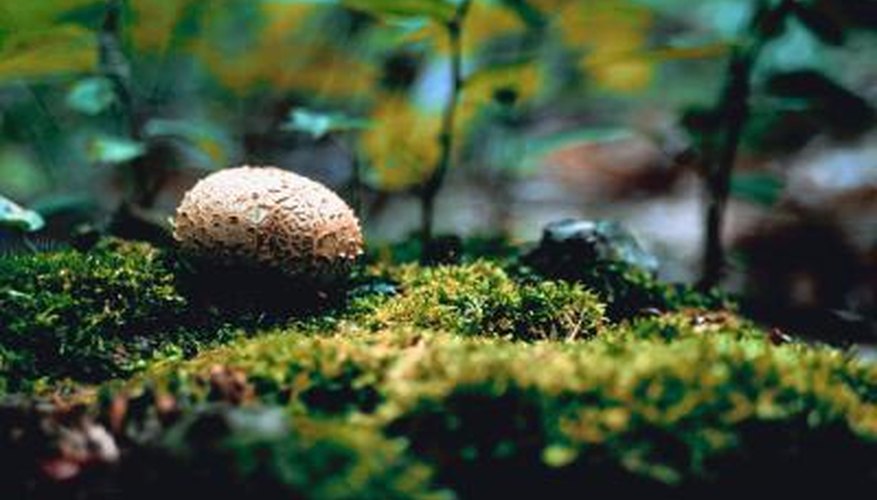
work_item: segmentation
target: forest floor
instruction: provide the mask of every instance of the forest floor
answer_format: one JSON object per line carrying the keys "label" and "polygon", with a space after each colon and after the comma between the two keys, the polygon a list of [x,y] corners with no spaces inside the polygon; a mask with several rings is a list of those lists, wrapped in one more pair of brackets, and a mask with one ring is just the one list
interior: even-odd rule
{"label": "forest floor", "polygon": [[427,267],[410,263],[410,248],[402,245],[373,252],[344,288],[310,296],[290,282],[266,276],[229,282],[222,276],[200,275],[173,251],[110,239],[90,249],[0,257],[0,473],[3,498],[146,498],[192,490],[220,499],[254,495],[271,498],[473,498],[525,492],[564,497],[591,492],[680,498],[778,491],[805,496],[877,486],[877,366],[833,347],[798,341],[792,333],[762,329],[736,313],[732,298],[660,282],[630,263],[604,259],[558,264],[554,256],[519,258],[519,249],[490,241],[468,241],[445,264]]}

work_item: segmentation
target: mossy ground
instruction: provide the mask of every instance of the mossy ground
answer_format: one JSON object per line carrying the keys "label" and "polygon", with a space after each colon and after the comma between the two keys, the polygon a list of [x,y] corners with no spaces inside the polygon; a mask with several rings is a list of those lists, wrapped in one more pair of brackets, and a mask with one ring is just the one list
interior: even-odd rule
{"label": "mossy ground", "polygon": [[644,494],[673,497],[769,491],[767,484],[783,484],[782,492],[805,492],[877,485],[877,366],[864,364],[832,348],[785,342],[721,307],[726,299],[661,284],[635,271],[602,262],[574,281],[546,281],[506,258],[501,265],[485,259],[428,268],[412,265],[373,264],[353,277],[350,292],[328,300],[304,318],[299,307],[268,309],[257,293],[238,303],[232,315],[222,308],[229,296],[213,303],[170,255],[145,246],[116,243],[83,254],[75,251],[0,259],[0,373],[7,391],[49,390],[66,380],[93,388],[71,396],[108,427],[126,451],[122,466],[106,474],[99,483],[138,497],[170,493],[194,477],[213,477],[207,491],[220,498],[255,492],[267,497],[356,498],[482,497],[507,492],[553,495]]}

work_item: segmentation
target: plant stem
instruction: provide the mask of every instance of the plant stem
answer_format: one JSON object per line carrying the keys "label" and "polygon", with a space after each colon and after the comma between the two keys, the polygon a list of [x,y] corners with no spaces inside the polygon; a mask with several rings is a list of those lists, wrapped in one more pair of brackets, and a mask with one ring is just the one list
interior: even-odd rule
{"label": "plant stem", "polygon": [[112,82],[119,101],[121,118],[119,125],[120,132],[130,135],[134,133],[133,101],[130,89],[130,67],[125,57],[121,46],[122,14],[124,0],[107,0],[106,11],[99,36],[99,65],[102,75]]}
{"label": "plant stem", "polygon": [[721,237],[729,198],[732,175],[743,133],[751,112],[750,99],[752,92],[752,75],[755,64],[765,45],[781,33],[786,19],[794,7],[794,0],[785,0],[775,7],[765,0],[759,0],[750,30],[751,35],[748,42],[734,49],[729,62],[725,84],[717,108],[722,128],[716,151],[710,151],[706,153],[708,207],[707,211],[702,276],[699,284],[704,290],[719,285],[725,272],[726,256]]}
{"label": "plant stem", "polygon": [[701,288],[711,288],[719,284],[723,276],[726,258],[721,236],[729,197],[732,172],[737,159],[742,134],[750,113],[749,101],[751,93],[751,73],[756,54],[756,50],[738,49],[732,55],[729,65],[727,82],[721,98],[722,122],[725,128],[723,137],[709,171],[707,184],[708,204],[704,256],[704,267],[701,282]]}
{"label": "plant stem", "polygon": [[434,218],[436,197],[443,184],[447,173],[451,165],[454,148],[454,134],[457,110],[464,85],[462,70],[462,26],[471,1],[465,0],[460,4],[453,19],[447,22],[446,27],[450,43],[451,56],[451,92],[450,99],[445,108],[439,137],[440,155],[435,169],[419,191],[421,203],[421,225],[422,247],[425,256],[433,237]]}
{"label": "plant stem", "polygon": [[[99,37],[99,64],[102,75],[112,82],[119,101],[120,115],[118,126],[118,132],[134,140],[141,141],[142,133],[131,84],[131,69],[122,46],[122,16],[126,0],[106,0],[106,12]],[[159,191],[160,185],[152,168],[142,156],[133,160],[126,165],[126,174],[129,178],[129,193],[127,193],[127,203],[148,209],[154,202]]]}

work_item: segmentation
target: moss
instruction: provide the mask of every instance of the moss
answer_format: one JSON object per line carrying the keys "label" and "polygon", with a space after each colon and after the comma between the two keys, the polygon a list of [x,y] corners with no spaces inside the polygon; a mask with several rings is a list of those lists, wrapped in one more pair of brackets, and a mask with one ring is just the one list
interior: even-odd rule
{"label": "moss", "polygon": [[[663,283],[646,271],[626,263],[617,261],[599,260],[586,267],[569,268],[569,267],[544,269],[542,273],[546,278],[578,283],[597,294],[606,304],[606,314],[611,320],[618,321],[636,317],[655,310],[663,312],[692,308],[719,310],[724,309],[734,309],[734,304],[730,297],[717,290],[702,293],[687,285]],[[533,271],[525,267],[517,269],[519,273],[527,274]]]}
{"label": "moss", "polygon": [[[700,327],[675,315],[618,327],[590,341],[574,343],[540,342],[532,343],[399,329],[379,332],[346,331],[328,338],[281,332],[207,353],[187,363],[161,366],[127,389],[136,392],[146,386],[181,399],[183,405],[196,405],[211,396],[210,374],[219,365],[246,374],[253,402],[284,403],[301,414],[341,417],[355,421],[365,419],[391,435],[408,439],[411,452],[436,468],[438,478],[464,496],[481,496],[508,486],[558,493],[572,485],[604,492],[614,488],[697,491],[718,485],[746,490],[758,484],[765,469],[784,480],[810,486],[836,480],[866,482],[874,480],[872,455],[877,451],[877,366],[854,363],[838,351],[795,344],[776,346],[743,324],[712,322]],[[308,395],[321,391],[330,394],[341,385],[349,392],[339,398],[349,405],[316,404]],[[823,473],[801,480],[798,471],[813,469]],[[660,324],[677,332],[667,337]],[[842,465],[830,457],[845,456]]]}
{"label": "moss", "polygon": [[[138,372],[130,380],[102,384],[98,408],[104,422],[131,446],[137,459],[124,465],[134,476],[155,464],[160,475],[144,479],[143,491],[166,493],[164,487],[214,471],[217,496],[259,484],[265,496],[305,494],[331,497],[431,495],[422,461],[434,470],[438,481],[463,497],[532,490],[552,496],[574,489],[596,493],[678,493],[694,497],[706,491],[745,492],[772,480],[800,492],[838,484],[876,486],[873,456],[877,453],[877,366],[860,364],[834,349],[782,342],[728,311],[703,311],[721,303],[689,290],[665,287],[625,267],[596,270],[590,285],[607,299],[619,323],[604,320],[604,303],[580,284],[542,280],[527,272],[513,272],[483,260],[448,267],[374,266],[353,278],[360,284],[347,307],[285,326],[259,327],[255,339],[216,326],[213,312],[184,286],[173,259],[147,246],[108,243],[87,254],[69,251],[0,260],[0,381],[15,391],[41,377],[95,380]],[[295,419],[270,435],[235,426],[226,407],[281,408]],[[199,442],[200,429],[217,429],[222,431]],[[677,312],[643,315],[649,307]],[[203,408],[224,407],[219,416]],[[330,470],[343,479],[332,484]]]}
{"label": "moss", "polygon": [[155,358],[190,356],[206,346],[238,337],[243,333],[213,309],[194,306],[191,296],[184,292],[168,255],[147,244],[105,240],[87,253],[69,249],[37,254],[7,256],[0,259],[0,365],[0,379],[5,391],[29,391],[67,379],[90,383],[131,374]]}
{"label": "moss", "polygon": [[[241,341],[207,351],[187,362],[165,361],[156,364],[148,371],[135,377],[121,388],[123,394],[135,401],[145,401],[135,406],[148,406],[165,395],[171,394],[180,408],[193,408],[205,402],[221,402],[236,398],[222,387],[224,374],[240,374],[246,401],[257,400],[261,403],[287,405],[297,413],[342,416],[354,413],[370,413],[385,400],[380,388],[384,385],[387,372],[405,345],[414,340],[411,336],[401,334],[392,338],[385,335],[375,335],[365,330],[345,330],[332,336],[315,336],[307,333],[278,330],[263,335],[260,341],[249,342]],[[116,393],[116,384],[109,384],[109,393]],[[105,395],[104,402],[112,398]]]}
{"label": "moss", "polygon": [[116,485],[118,492],[138,498],[155,498],[159,496],[176,496],[194,483],[198,484],[199,494],[209,498],[278,498],[348,499],[371,498],[375,499],[440,498],[448,497],[431,487],[430,469],[407,456],[401,443],[387,439],[371,428],[362,425],[322,422],[306,419],[289,420],[281,407],[238,408],[214,407],[191,413],[172,426],[157,445],[134,448],[126,471]]}
{"label": "moss", "polygon": [[[438,466],[441,480],[477,497],[498,486],[556,488],[559,493],[570,485],[589,491],[618,493],[618,484],[626,484],[631,492],[658,492],[682,487],[687,491],[719,485],[746,492],[768,476],[800,492],[815,484],[826,486],[837,480],[865,483],[874,479],[871,457],[877,450],[877,408],[860,396],[864,384],[873,395],[875,369],[853,366],[837,352],[794,346],[775,347],[762,341],[740,340],[733,335],[682,338],[668,343],[663,339],[630,341],[612,338],[585,346],[540,346],[540,350],[501,346],[492,352],[435,350],[432,359],[422,359],[406,375],[402,389],[388,396],[389,432],[408,437],[416,454]],[[842,454],[849,458],[840,466],[830,457]],[[817,474],[802,479],[802,469]]]}
{"label": "moss", "polygon": [[[9,355],[5,360],[3,372],[13,389],[25,379],[72,376],[94,380],[121,373],[119,367],[133,361],[134,355],[124,347],[134,348],[137,339],[150,334],[176,320],[186,307],[186,300],[175,289],[174,276],[160,266],[157,251],[145,244],[104,244],[88,254],[67,250],[41,254],[0,258],[0,324],[3,328],[0,344]],[[122,338],[130,340],[129,346],[115,340]]]}
{"label": "moss", "polygon": [[[88,253],[68,250],[0,259],[0,323],[6,331],[0,338],[0,386],[9,391],[30,390],[36,381],[45,380],[50,385],[68,377],[76,381],[93,382],[130,375],[152,359],[166,357],[187,357],[210,345],[226,341],[270,323],[296,321],[314,333],[335,331],[341,319],[374,328],[405,325],[460,333],[527,340],[587,338],[604,326],[604,308],[621,315],[618,309],[637,310],[645,304],[663,303],[703,305],[699,295],[681,299],[629,269],[622,274],[600,274],[602,281],[589,282],[608,297],[608,306],[579,284],[543,280],[526,273],[509,273],[497,264],[478,259],[467,264],[434,267],[378,265],[353,275],[353,288],[377,279],[391,280],[393,293],[354,292],[348,304],[343,294],[309,300],[291,284],[260,276],[254,279],[212,272],[198,272],[171,252],[158,250],[148,245],[107,240]],[[639,288],[632,287],[635,278],[645,280]],[[642,290],[652,290],[641,298]]]}
{"label": "moss", "polygon": [[390,268],[388,275],[400,283],[401,295],[376,305],[365,323],[380,327],[404,325],[455,332],[462,334],[507,337],[524,340],[565,339],[585,338],[596,333],[603,323],[603,306],[596,296],[577,285],[560,282],[542,281],[520,282],[513,279],[500,267],[487,261],[477,261],[468,265],[446,266],[426,268],[414,265],[407,265]]}
{"label": "moss", "polygon": [[770,335],[751,322],[728,311],[706,311],[698,309],[685,310],[648,317],[633,319],[608,332],[607,336],[617,337],[629,340],[643,339],[660,340],[669,342],[691,338],[718,337],[725,337],[738,340],[771,341]]}
{"label": "moss", "polygon": [[32,392],[41,388],[56,388],[66,379],[86,383],[98,383],[112,378],[129,376],[156,359],[190,357],[201,350],[257,331],[275,323],[297,322],[313,331],[332,329],[343,309],[343,294],[328,296],[303,293],[293,280],[284,277],[257,275],[230,270],[223,272],[199,269],[172,250],[160,250],[148,244],[106,239],[87,252],[70,249],[0,257],[0,392]]}
{"label": "moss", "polygon": [[[45,402],[37,406],[19,401],[0,405],[0,454],[3,458],[4,474],[0,489],[3,498],[129,498],[138,499],[175,498],[196,488],[199,495],[213,499],[258,498],[262,499],[449,498],[433,486],[430,468],[407,454],[403,442],[386,438],[373,426],[290,416],[287,410],[279,406],[235,407],[228,405],[204,405],[183,414],[154,416],[136,422],[143,431],[139,440],[115,437],[124,459],[113,464],[114,452],[100,453],[106,449],[117,449],[111,440],[81,407],[52,408]],[[67,464],[71,475],[60,481],[45,472],[55,463]],[[132,425],[133,416],[116,413]]]}

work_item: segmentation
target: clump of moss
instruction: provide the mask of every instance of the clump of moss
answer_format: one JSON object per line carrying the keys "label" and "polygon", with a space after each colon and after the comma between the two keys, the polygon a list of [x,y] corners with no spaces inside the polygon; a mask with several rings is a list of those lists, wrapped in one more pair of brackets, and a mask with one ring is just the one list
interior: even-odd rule
{"label": "clump of moss", "polygon": [[[214,273],[199,271],[170,251],[159,250],[146,244],[106,240],[87,253],[68,250],[0,258],[0,325],[5,329],[0,339],[0,387],[10,391],[29,390],[37,380],[53,383],[68,377],[85,383],[130,375],[152,358],[190,356],[205,346],[241,335],[243,330],[292,319],[309,323],[311,332],[331,332],[337,328],[339,317],[374,329],[402,325],[461,333],[526,340],[579,339],[593,335],[603,326],[605,304],[579,284],[543,280],[524,273],[511,275],[497,264],[478,259],[470,264],[427,267],[413,265],[375,267],[387,278],[397,283],[391,294],[371,293],[333,296],[303,302],[301,293],[291,293],[288,282],[275,282],[276,277],[244,276],[230,284],[231,274],[222,274],[221,282],[214,279]],[[632,276],[643,278],[630,269],[621,277],[609,273],[597,274],[606,282],[590,283],[607,295],[609,311],[634,310],[658,297],[666,303],[669,292],[650,281],[636,289]],[[685,304],[701,305],[698,294],[694,298],[675,301],[674,306]],[[373,270],[355,275],[352,285],[376,274]],[[637,298],[643,289],[655,292]]]}
{"label": "clump of moss", "polygon": [[[732,299],[717,289],[707,292],[700,292],[687,285],[662,283],[647,271],[625,262],[608,260],[596,260],[587,266],[571,267],[552,267],[540,266],[535,270],[545,278],[578,283],[595,292],[606,304],[606,315],[615,322],[656,311],[662,312],[693,308],[716,310],[726,309],[731,310],[735,308]],[[529,273],[530,268],[523,268],[518,272]]]}
{"label": "clump of moss", "polygon": [[116,486],[120,492],[140,498],[155,498],[159,496],[175,496],[197,483],[199,493],[208,498],[242,498],[251,496],[261,498],[344,499],[372,498],[377,499],[448,498],[431,486],[431,470],[404,453],[402,443],[387,439],[374,429],[363,425],[324,422],[299,418],[291,421],[282,407],[234,408],[219,406],[200,410],[186,415],[164,433],[158,442],[144,447],[135,447]]}
{"label": "clump of moss", "polygon": [[205,347],[231,340],[274,323],[298,321],[330,329],[343,305],[343,298],[302,295],[293,280],[283,277],[230,272],[218,273],[196,267],[172,250],[158,249],[148,244],[106,239],[87,251],[64,249],[35,254],[0,256],[0,392],[31,392],[42,387],[53,388],[66,379],[77,382],[96,383],[112,378],[129,376],[156,358],[190,357]]}
{"label": "clump of moss", "polygon": [[[241,402],[285,405],[302,415],[344,416],[355,413],[371,414],[385,400],[381,389],[386,382],[387,373],[405,347],[417,342],[417,337],[412,334],[380,335],[348,325],[346,329],[330,336],[317,336],[306,333],[281,330],[266,333],[254,342],[241,341],[207,351],[186,362],[166,361],[155,364],[150,370],[135,377],[120,388],[115,383],[105,386],[103,399],[106,405],[119,391],[132,401],[132,407],[147,408],[163,397],[170,395],[178,408],[193,408],[205,402]],[[238,378],[235,387],[229,388],[230,377]]]}
{"label": "clump of moss", "polygon": [[404,442],[385,438],[374,426],[298,417],[293,419],[285,408],[274,406],[234,406],[227,404],[203,405],[181,414],[155,403],[163,410],[149,415],[115,408],[111,422],[129,424],[145,430],[135,439],[110,434],[82,407],[54,407],[46,401],[35,405],[23,400],[0,403],[0,452],[4,465],[4,480],[0,485],[2,498],[175,498],[196,484],[200,495],[213,499],[265,498],[337,499],[370,498],[415,498],[436,499],[449,497],[432,486],[431,469],[404,452]]}
{"label": "clump of moss", "polygon": [[[380,332],[346,331],[331,337],[315,337],[282,332],[219,349],[178,365],[165,365],[144,378],[152,386],[194,404],[211,396],[209,374],[220,365],[247,375],[254,402],[284,403],[303,413],[368,420],[390,435],[407,438],[413,454],[435,467],[439,479],[462,496],[479,496],[508,487],[559,493],[572,486],[598,492],[679,491],[692,494],[719,487],[744,491],[758,486],[768,475],[801,489],[843,481],[873,485],[875,469],[871,458],[877,450],[877,367],[855,363],[838,351],[795,344],[777,345],[751,331],[717,319],[700,326],[684,322],[680,314],[622,326],[584,343],[529,342],[398,329]],[[309,396],[321,392],[352,404],[329,404]],[[800,470],[813,472],[801,479]],[[667,336],[663,326],[676,332]]]}
{"label": "clump of moss", "polygon": [[178,320],[187,311],[187,301],[176,288],[174,275],[163,266],[158,251],[146,244],[106,242],[87,253],[67,250],[31,255],[22,255],[0,258],[0,347],[5,352],[0,377],[6,378],[9,390],[18,389],[26,381],[43,377],[52,378],[74,377],[83,380],[99,380],[126,372],[122,367],[136,362],[142,352],[159,347],[153,336],[156,331],[174,329]]}
{"label": "clump of moss", "polygon": [[515,281],[498,265],[485,261],[478,261],[466,265],[427,267],[408,265],[391,268],[388,275],[400,283],[401,294],[377,305],[365,321],[379,327],[407,325],[422,328],[443,330],[468,335],[507,337],[523,340],[560,340],[585,338],[595,334],[603,323],[603,305],[595,295],[575,284],[547,281]]}
{"label": "clump of moss", "polygon": [[[371,269],[366,293],[353,295],[349,307],[289,327],[261,328],[257,339],[233,339],[210,328],[198,329],[201,306],[181,283],[177,264],[149,246],[108,243],[87,254],[70,251],[0,260],[0,378],[14,390],[39,377],[97,380],[130,373],[163,350],[185,355],[165,356],[131,380],[102,386],[102,420],[135,451],[121,469],[133,474],[154,469],[159,475],[143,479],[143,491],[166,493],[165,488],[213,473],[217,495],[258,487],[260,495],[387,496],[430,494],[420,461],[434,469],[438,481],[462,497],[535,490],[550,496],[576,489],[597,493],[660,493],[696,497],[707,491],[745,492],[773,480],[801,493],[838,484],[874,487],[877,480],[877,366],[857,363],[836,350],[778,341],[730,312],[703,312],[720,303],[686,289],[668,288],[628,267],[592,267],[593,279],[578,278],[605,296],[619,324],[604,321],[604,304],[581,284],[543,280],[525,272],[514,274],[489,261],[429,268],[412,265]],[[204,406],[281,407],[302,421],[275,420],[271,410],[250,422],[283,422],[261,430],[239,425],[237,412],[204,413]],[[220,339],[228,343],[181,360]],[[329,470],[345,479],[331,484]]]}
{"label": "clump of moss", "polygon": [[771,341],[771,336],[751,322],[732,313],[725,311],[707,311],[699,309],[688,309],[680,311],[662,314],[655,316],[636,318],[620,325],[608,332],[607,336],[632,340],[640,339],[663,340],[667,342],[692,338],[717,337],[744,340]]}

